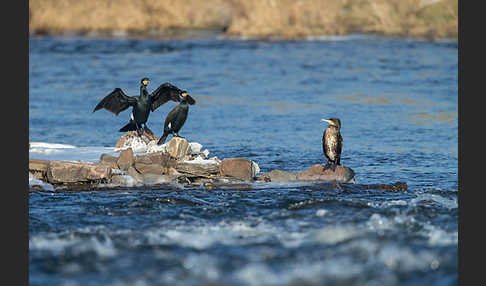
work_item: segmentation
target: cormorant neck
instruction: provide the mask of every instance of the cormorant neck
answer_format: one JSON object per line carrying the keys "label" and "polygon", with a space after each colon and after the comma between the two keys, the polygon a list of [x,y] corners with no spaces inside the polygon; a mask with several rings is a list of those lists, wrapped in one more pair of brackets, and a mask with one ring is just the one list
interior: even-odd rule
{"label": "cormorant neck", "polygon": [[145,85],[142,84],[140,87],[140,95],[148,95],[148,92]]}

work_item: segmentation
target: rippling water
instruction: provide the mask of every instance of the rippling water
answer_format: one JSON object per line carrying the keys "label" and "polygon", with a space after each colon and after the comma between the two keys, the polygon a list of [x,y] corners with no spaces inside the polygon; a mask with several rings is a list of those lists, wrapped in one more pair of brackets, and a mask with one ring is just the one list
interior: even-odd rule
{"label": "rippling water", "polygon": [[[128,122],[129,110],[116,116],[104,110],[92,113],[94,105],[117,86],[130,95],[138,94],[139,79],[146,76],[152,79],[149,91],[167,81],[187,90],[197,100],[180,134],[189,140],[199,142],[217,158],[244,157],[256,161],[263,173],[275,169],[297,171],[324,162],[321,144],[322,132],[327,125],[319,120],[324,117],[340,117],[344,141],[342,163],[356,171],[357,185],[256,183],[247,188],[207,189],[170,185],[166,187],[98,192],[29,192],[29,277],[31,285],[151,285],[155,284],[228,285],[457,285],[458,107],[458,51],[456,42],[424,42],[411,39],[387,38],[357,35],[308,41],[248,41],[213,38],[182,40],[31,37],[29,63],[29,135],[31,141],[74,145],[79,150],[113,147],[121,134],[117,130]],[[159,137],[162,133],[165,116],[176,103],[169,102],[150,115],[148,125]],[[394,183],[398,181],[408,182],[408,191],[400,193],[360,187],[364,184]]]}

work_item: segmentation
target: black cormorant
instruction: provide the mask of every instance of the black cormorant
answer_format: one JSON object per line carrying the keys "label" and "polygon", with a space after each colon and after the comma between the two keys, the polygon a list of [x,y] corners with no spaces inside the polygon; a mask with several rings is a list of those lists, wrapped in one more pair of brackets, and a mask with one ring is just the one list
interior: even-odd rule
{"label": "black cormorant", "polygon": [[182,91],[181,95],[182,99],[178,105],[170,111],[165,120],[164,125],[164,131],[162,136],[159,140],[157,144],[159,145],[164,143],[168,135],[172,134],[177,137],[180,137],[178,133],[181,128],[184,124],[187,118],[189,107],[188,103],[192,105],[196,101],[188,95],[186,91]]}
{"label": "black cormorant", "polygon": [[332,118],[328,119],[322,119],[320,120],[330,123],[323,133],[322,142],[323,152],[327,160],[327,163],[323,170],[330,168],[335,172],[336,165],[340,165],[342,146],[343,139],[340,133],[341,124],[340,119],[336,118]]}
{"label": "black cormorant", "polygon": [[93,112],[103,108],[117,115],[132,105],[133,108],[130,117],[130,122],[119,130],[121,132],[131,131],[136,130],[138,135],[141,136],[143,132],[141,128],[143,123],[145,130],[150,131],[146,125],[150,112],[153,111],[165,103],[170,100],[177,102],[180,102],[181,90],[175,86],[169,83],[165,83],[159,86],[156,90],[149,94],[146,88],[150,81],[148,78],[143,78],[141,81],[139,96],[127,96],[120,88],[116,88],[98,103]]}

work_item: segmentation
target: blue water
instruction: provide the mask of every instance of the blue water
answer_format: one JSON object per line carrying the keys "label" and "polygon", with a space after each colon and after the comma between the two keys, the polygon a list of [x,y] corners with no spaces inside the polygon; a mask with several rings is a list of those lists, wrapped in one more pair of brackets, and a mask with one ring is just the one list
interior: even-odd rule
{"label": "blue water", "polygon": [[[253,41],[213,38],[178,40],[107,38],[70,38],[42,37],[30,39],[29,68],[29,141],[69,144],[80,147],[113,147],[122,134],[117,130],[128,122],[129,110],[116,116],[105,110],[92,112],[97,103],[117,86],[130,95],[137,95],[141,77],[151,78],[150,92],[166,81],[186,90],[196,99],[180,135],[200,143],[218,158],[243,157],[257,162],[262,172],[273,170],[298,171],[325,162],[321,144],[322,131],[328,126],[320,118],[339,117],[342,123],[343,150],[341,163],[355,170],[358,185],[341,187],[327,184],[294,184],[256,183],[249,189],[215,189],[175,187],[83,192],[29,192],[29,277],[31,285],[204,285],[212,283],[229,285],[457,285],[458,103],[458,47],[456,42],[430,42],[411,39],[354,35],[313,41]],[[165,116],[176,104],[169,101],[149,116],[148,125],[160,138]],[[360,188],[358,184],[390,184],[399,181],[406,182],[409,190],[401,193]]]}

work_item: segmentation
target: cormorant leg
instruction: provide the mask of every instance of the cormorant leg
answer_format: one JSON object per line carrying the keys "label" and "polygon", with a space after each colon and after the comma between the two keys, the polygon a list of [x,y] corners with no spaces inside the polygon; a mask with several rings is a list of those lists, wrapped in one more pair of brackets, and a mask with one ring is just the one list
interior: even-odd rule
{"label": "cormorant leg", "polygon": [[331,166],[332,171],[335,172],[336,166],[336,164],[334,163],[332,163]]}
{"label": "cormorant leg", "polygon": [[139,137],[141,137],[143,133],[143,132],[140,127],[137,123],[138,122],[135,122],[136,128],[137,133]]}
{"label": "cormorant leg", "polygon": [[148,127],[146,123],[144,123],[144,127],[143,128],[147,133],[152,134],[154,133],[148,128]]}
{"label": "cormorant leg", "polygon": [[331,163],[327,162],[323,169],[323,171],[324,171],[330,168],[330,164]]}

